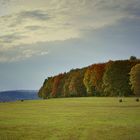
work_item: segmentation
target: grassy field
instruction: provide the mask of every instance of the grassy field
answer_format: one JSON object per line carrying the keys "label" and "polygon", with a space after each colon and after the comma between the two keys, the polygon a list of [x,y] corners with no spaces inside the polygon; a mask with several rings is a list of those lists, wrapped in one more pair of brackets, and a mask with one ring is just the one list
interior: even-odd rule
{"label": "grassy field", "polygon": [[20,101],[8,103],[0,103],[0,140],[140,140],[140,102],[136,102],[134,98],[124,98],[124,101],[121,103],[118,102],[118,98],[102,98],[86,97],[88,98],[82,97],[84,98],[68,98],[54,99],[44,100],[28,101],[20,102]]}

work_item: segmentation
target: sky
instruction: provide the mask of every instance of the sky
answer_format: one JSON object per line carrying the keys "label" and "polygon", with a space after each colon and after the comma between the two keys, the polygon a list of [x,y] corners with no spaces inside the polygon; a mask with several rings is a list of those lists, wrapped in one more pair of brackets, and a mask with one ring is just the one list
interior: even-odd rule
{"label": "sky", "polygon": [[131,55],[140,58],[140,0],[0,0],[0,90],[36,89],[38,90],[42,85],[44,81],[48,76],[52,76],[62,72],[66,72],[73,68],[80,68],[96,63],[107,62],[108,60],[129,59]]}

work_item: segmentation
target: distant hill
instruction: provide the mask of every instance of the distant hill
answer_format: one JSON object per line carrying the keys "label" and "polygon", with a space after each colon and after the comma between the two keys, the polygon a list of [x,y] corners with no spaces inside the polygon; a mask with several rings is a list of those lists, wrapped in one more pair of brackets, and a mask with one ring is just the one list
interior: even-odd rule
{"label": "distant hill", "polygon": [[9,102],[10,101],[23,100],[21,99],[26,100],[30,100],[39,99],[38,95],[37,94],[38,91],[36,90],[18,90],[12,91],[14,90],[10,91],[4,91],[0,92],[0,102]]}

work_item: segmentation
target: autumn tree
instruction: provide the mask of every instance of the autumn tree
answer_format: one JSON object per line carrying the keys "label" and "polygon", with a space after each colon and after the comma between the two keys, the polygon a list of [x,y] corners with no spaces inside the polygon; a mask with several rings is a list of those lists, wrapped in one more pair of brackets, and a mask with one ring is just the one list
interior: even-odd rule
{"label": "autumn tree", "polygon": [[94,94],[99,96],[100,95],[102,94],[102,86],[103,80],[102,82],[105,69],[105,65],[107,64],[96,64],[94,67],[93,71],[93,75],[91,75],[91,78],[90,76],[92,83],[93,81],[94,89],[95,87]]}
{"label": "autumn tree", "polygon": [[131,88],[134,93],[136,96],[140,96],[140,64],[138,64],[133,67],[132,68],[130,72],[130,82]]}
{"label": "autumn tree", "polygon": [[92,95],[97,96],[97,95],[99,96],[102,92],[102,80],[105,69],[105,65],[104,63],[102,64],[96,64],[92,65],[89,67],[87,69],[84,76],[84,80],[83,80],[87,90],[87,92],[89,96],[94,96]]}
{"label": "autumn tree", "polygon": [[55,75],[52,86],[51,97],[56,97],[61,96],[61,85],[62,87],[61,83],[62,85],[61,81],[64,76],[64,74],[60,74],[56,76]]}
{"label": "autumn tree", "polygon": [[65,81],[63,86],[62,95],[64,97],[69,97],[70,96],[69,91],[69,85],[71,80],[72,74],[70,71],[69,73],[67,73],[65,77]]}
{"label": "autumn tree", "polygon": [[65,82],[63,88],[63,94],[65,97],[74,96],[84,96],[86,95],[86,91],[85,87],[83,83],[83,80],[85,69],[74,69],[76,70],[72,70],[66,74]]}
{"label": "autumn tree", "polygon": [[93,84],[93,81],[91,79],[91,75],[93,75],[93,73],[94,65],[92,65],[88,67],[85,73],[84,77],[83,82],[86,88],[87,96],[93,96],[93,91],[94,93],[95,88]]}
{"label": "autumn tree", "polygon": [[53,77],[49,77],[46,79],[45,80],[42,87],[40,89],[38,93],[39,97],[41,97],[45,99],[49,97],[50,97],[51,91],[52,93],[52,89],[54,78]]}
{"label": "autumn tree", "polygon": [[86,89],[84,85],[83,81],[85,70],[86,69],[81,69],[79,70],[75,70],[73,73],[69,83],[69,87],[67,88],[69,88],[69,92],[70,96],[78,96],[78,97],[82,96],[86,96]]}
{"label": "autumn tree", "polygon": [[129,84],[129,73],[131,69],[137,62],[134,62],[127,60],[123,61],[113,61],[108,63],[106,67],[106,70],[104,74],[103,81],[104,94],[107,96],[128,96],[132,94],[130,85]]}

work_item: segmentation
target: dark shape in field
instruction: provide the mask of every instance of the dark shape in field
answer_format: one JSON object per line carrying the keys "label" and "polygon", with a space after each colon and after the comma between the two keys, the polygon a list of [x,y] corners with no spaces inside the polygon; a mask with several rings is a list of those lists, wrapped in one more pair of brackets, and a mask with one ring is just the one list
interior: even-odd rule
{"label": "dark shape in field", "polygon": [[138,99],[137,97],[136,102],[139,102],[139,98]]}
{"label": "dark shape in field", "polygon": [[122,99],[119,99],[119,102],[122,102]]}

